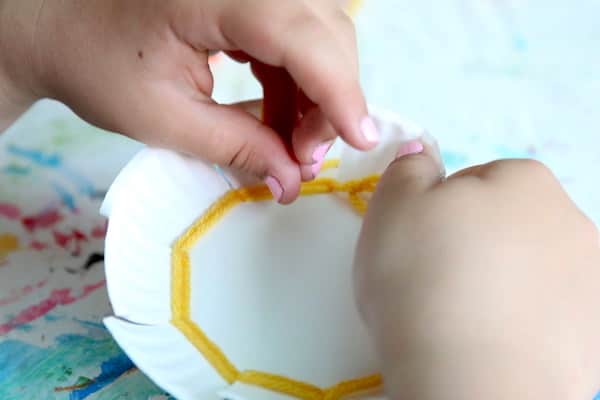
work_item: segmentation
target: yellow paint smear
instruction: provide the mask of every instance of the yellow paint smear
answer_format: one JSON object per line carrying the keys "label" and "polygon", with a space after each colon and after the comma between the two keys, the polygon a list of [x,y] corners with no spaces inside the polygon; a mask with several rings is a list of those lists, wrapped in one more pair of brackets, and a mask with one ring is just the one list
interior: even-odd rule
{"label": "yellow paint smear", "polygon": [[20,248],[19,238],[14,235],[10,234],[0,234],[0,262],[3,262],[10,253],[15,251]]}

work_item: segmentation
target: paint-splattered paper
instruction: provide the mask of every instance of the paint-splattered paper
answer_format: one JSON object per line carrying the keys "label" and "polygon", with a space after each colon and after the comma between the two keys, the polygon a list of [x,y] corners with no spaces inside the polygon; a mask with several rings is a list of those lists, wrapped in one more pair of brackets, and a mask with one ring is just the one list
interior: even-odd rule
{"label": "paint-splattered paper", "polygon": [[39,104],[0,139],[0,336],[0,399],[113,399],[118,394],[132,393],[133,398],[169,398],[165,393],[140,374],[111,338],[100,319],[110,312],[103,269],[103,252],[106,221],[100,217],[97,210],[106,188],[120,167],[137,148],[137,144],[115,136],[108,136],[79,121],[64,107],[55,103],[45,102]]}
{"label": "paint-splattered paper", "polygon": [[[440,140],[449,171],[499,157],[535,157],[549,164],[575,200],[595,222],[600,222],[600,188],[596,171],[600,161],[600,115],[597,111],[600,88],[600,56],[598,49],[600,3],[594,0],[564,1],[455,0],[437,3],[389,0],[366,1],[357,19],[363,85],[371,103],[396,111],[424,125]],[[140,146],[118,136],[103,134],[76,119],[66,108],[46,101],[38,105],[0,138],[0,399],[169,399],[168,395],[145,378],[124,355],[101,324],[101,319],[111,312],[105,288],[102,257],[105,222],[97,213],[102,197],[120,169]],[[259,96],[259,90],[243,66],[221,61],[215,66],[217,99],[227,102]]]}

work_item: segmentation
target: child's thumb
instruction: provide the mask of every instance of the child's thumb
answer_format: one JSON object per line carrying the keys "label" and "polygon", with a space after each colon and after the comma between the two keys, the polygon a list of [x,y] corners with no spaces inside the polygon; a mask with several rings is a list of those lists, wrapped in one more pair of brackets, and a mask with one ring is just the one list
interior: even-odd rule
{"label": "child's thumb", "polygon": [[430,135],[426,134],[422,137],[401,144],[397,152],[396,159],[388,166],[379,183],[374,201],[378,202],[378,198],[388,198],[396,204],[424,193],[444,179],[445,171],[437,143]]}

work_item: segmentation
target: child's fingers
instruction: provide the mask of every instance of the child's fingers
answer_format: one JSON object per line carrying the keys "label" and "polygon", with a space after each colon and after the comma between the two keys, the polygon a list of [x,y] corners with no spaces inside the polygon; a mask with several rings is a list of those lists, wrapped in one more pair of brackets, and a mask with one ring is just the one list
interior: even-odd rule
{"label": "child's fingers", "polygon": [[282,3],[274,1],[251,2],[252,14],[260,15],[260,18],[248,18],[249,10],[245,7],[226,7],[225,14],[222,19],[221,30],[232,48],[238,48],[264,63],[285,68],[311,101],[318,105],[340,136],[350,144],[360,149],[371,149],[378,140],[378,132],[369,118],[365,100],[359,83],[354,30],[351,20],[338,8],[316,12],[312,7],[320,7],[304,1]]}
{"label": "child's fingers", "polygon": [[269,186],[275,198],[281,203],[290,203],[298,196],[300,184],[300,173],[298,165],[290,156],[284,143],[277,133],[241,107],[236,105],[219,105],[215,103],[195,100],[178,94],[170,95],[166,90],[162,90],[156,102],[156,108],[163,117],[154,119],[149,123],[151,132],[156,132],[152,136],[155,145],[163,145],[201,158],[205,160],[247,172],[263,179]]}
{"label": "child's fingers", "polygon": [[319,107],[308,99],[299,89],[285,69],[269,66],[253,60],[252,65],[253,73],[261,83],[264,95],[263,106],[263,121],[280,135],[301,165],[302,178],[306,181],[313,179],[319,171],[325,156],[337,135],[335,131]]}
{"label": "child's fingers", "polygon": [[292,141],[294,152],[301,165],[302,178],[306,181],[314,179],[320,170],[326,155],[335,140],[337,134],[318,106],[314,106],[305,111],[301,120],[292,134]]}
{"label": "child's fingers", "polygon": [[263,87],[263,98],[262,119],[265,124],[277,132],[291,152],[292,132],[298,119],[299,113],[297,101],[298,101],[298,87],[289,74],[285,69],[271,66],[256,61],[252,61],[252,71]]}
{"label": "child's fingers", "polygon": [[314,154],[319,148],[323,148],[323,143],[331,144],[337,136],[337,133],[320,108],[314,103],[308,99],[304,93],[300,91],[298,99],[298,104],[302,118],[296,126],[292,136],[292,141],[294,152],[300,164],[311,165],[319,161],[321,157]]}

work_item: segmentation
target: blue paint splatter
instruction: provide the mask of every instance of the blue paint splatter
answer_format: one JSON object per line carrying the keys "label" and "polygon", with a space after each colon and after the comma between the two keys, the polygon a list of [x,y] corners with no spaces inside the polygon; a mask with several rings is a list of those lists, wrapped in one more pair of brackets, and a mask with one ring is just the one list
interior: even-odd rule
{"label": "blue paint splatter", "polygon": [[464,166],[467,160],[467,156],[465,154],[449,151],[442,151],[442,157],[443,161],[447,168],[448,169],[453,169],[460,168]]}
{"label": "blue paint splatter", "polygon": [[135,367],[129,358],[124,354],[120,354],[106,361],[101,364],[101,373],[95,378],[93,378],[93,383],[84,388],[76,390],[70,393],[69,400],[82,400],[95,393],[113,382],[125,373]]}
{"label": "blue paint splatter", "polygon": [[85,327],[88,327],[100,329],[104,331],[106,331],[107,330],[103,323],[82,320],[75,318],[73,318],[74,321]]}
{"label": "blue paint splatter", "polygon": [[40,358],[46,356],[46,351],[30,345],[18,341],[8,340],[0,344],[0,383],[4,385],[10,383],[11,378],[14,378],[23,368],[23,364],[15,361],[16,360],[32,360],[36,361]]}
{"label": "blue paint splatter", "polygon": [[[132,374],[117,381],[118,378],[131,369],[133,365],[125,355],[107,331],[94,330],[101,335],[94,337],[73,334],[59,336],[53,345],[46,347],[39,347],[16,340],[0,340],[0,399],[65,399],[69,397],[70,392],[56,393],[56,388],[74,385],[77,381],[76,376],[97,375],[91,389],[82,388],[75,391],[74,399],[84,399],[93,392],[102,398],[119,398],[126,392],[133,399],[144,399],[166,393],[141,374]],[[99,365],[101,372],[97,373]]]}
{"label": "blue paint splatter", "polygon": [[44,320],[51,322],[58,321],[64,319],[64,318],[65,317],[52,314],[47,314],[44,316]]}
{"label": "blue paint splatter", "polygon": [[52,186],[55,191],[59,196],[61,200],[62,203],[72,211],[74,211],[77,209],[75,200],[74,196],[65,189],[56,183],[52,184]]}
{"label": "blue paint splatter", "polygon": [[41,151],[30,149],[23,148],[12,144],[7,146],[7,150],[10,154],[27,159],[33,162],[38,165],[46,167],[55,168],[59,167],[62,163],[61,157],[57,154],[47,154]]}
{"label": "blue paint splatter", "polygon": [[22,324],[15,326],[15,328],[13,329],[24,332],[29,332],[33,329],[33,325],[31,324]]}
{"label": "blue paint splatter", "polygon": [[596,395],[593,400],[600,400],[600,392],[597,394]]}
{"label": "blue paint splatter", "polygon": [[80,175],[76,172],[68,168],[63,166],[60,170],[61,174],[75,185],[80,193],[90,197],[96,193],[96,189],[92,183],[84,177]]}
{"label": "blue paint splatter", "polygon": [[501,145],[500,146],[496,146],[494,150],[498,158],[505,159],[511,158],[512,159],[531,158],[532,155],[528,149],[518,148],[511,148]]}
{"label": "blue paint splatter", "polygon": [[[79,192],[87,196],[95,196],[96,190],[91,182],[77,172],[65,166],[59,154],[48,154],[38,150],[23,148],[12,144],[7,146],[7,149],[9,153],[15,156],[23,158],[43,167],[55,169],[63,176],[74,184]],[[64,194],[62,190],[60,194]]]}
{"label": "blue paint splatter", "polygon": [[526,51],[528,47],[527,41],[524,36],[519,35],[515,35],[513,38],[513,45],[515,49],[516,50],[522,52]]}
{"label": "blue paint splatter", "polygon": [[2,170],[5,174],[19,176],[23,176],[27,175],[31,173],[31,168],[14,164],[10,164],[10,165],[5,166]]}

